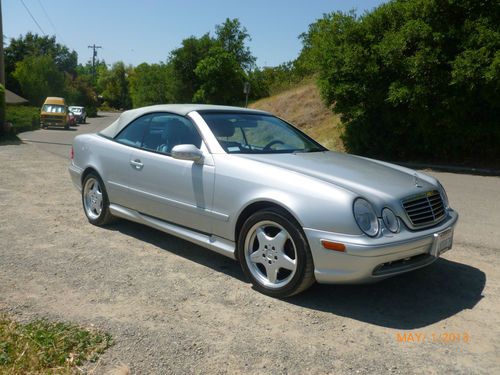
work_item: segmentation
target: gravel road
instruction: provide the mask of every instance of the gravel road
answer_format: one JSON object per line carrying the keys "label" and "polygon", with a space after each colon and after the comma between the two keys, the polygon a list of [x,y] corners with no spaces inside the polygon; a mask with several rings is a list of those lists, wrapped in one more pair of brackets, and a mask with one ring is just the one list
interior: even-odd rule
{"label": "gravel road", "polygon": [[[137,224],[121,221],[105,229],[90,225],[83,214],[79,194],[71,184],[67,170],[68,160],[35,144],[0,145],[0,310],[22,320],[43,317],[100,327],[113,335],[115,343],[97,363],[86,364],[84,371],[101,375],[124,363],[136,374],[237,373],[287,374],[379,374],[383,373],[468,374],[491,374],[500,372],[500,178],[436,173],[447,189],[453,206],[462,214],[457,230],[454,247],[431,267],[372,285],[344,286],[315,285],[305,293],[286,300],[271,299],[254,291],[236,262],[189,243]],[[404,333],[407,342],[399,342]]]}

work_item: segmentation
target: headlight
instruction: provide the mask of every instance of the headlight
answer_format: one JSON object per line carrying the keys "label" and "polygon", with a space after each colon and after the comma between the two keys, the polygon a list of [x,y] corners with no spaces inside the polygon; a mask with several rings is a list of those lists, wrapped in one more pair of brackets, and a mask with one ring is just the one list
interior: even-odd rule
{"label": "headlight", "polygon": [[385,225],[387,229],[394,233],[395,233],[399,232],[400,226],[399,220],[393,212],[393,211],[388,208],[384,208],[382,211],[382,218]]}
{"label": "headlight", "polygon": [[444,206],[447,210],[449,207],[449,202],[446,191],[445,190],[441,183],[438,180],[438,184],[443,201]]}
{"label": "headlight", "polygon": [[361,198],[355,200],[353,207],[353,213],[356,221],[358,225],[363,232],[369,236],[373,237],[377,235],[379,231],[379,224],[377,216],[372,206],[369,202]]}

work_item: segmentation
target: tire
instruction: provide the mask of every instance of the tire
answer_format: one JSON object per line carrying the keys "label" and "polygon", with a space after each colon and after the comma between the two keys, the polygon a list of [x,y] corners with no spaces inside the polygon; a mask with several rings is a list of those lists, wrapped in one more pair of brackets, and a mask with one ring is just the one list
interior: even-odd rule
{"label": "tire", "polygon": [[251,281],[255,289],[262,293],[273,297],[282,298],[297,294],[309,288],[314,282],[314,267],[311,253],[305,236],[301,228],[289,214],[280,210],[271,208],[258,211],[250,216],[244,223],[238,236],[237,255],[244,273]]}
{"label": "tire", "polygon": [[110,213],[109,206],[109,202],[106,190],[103,181],[97,174],[90,172],[85,177],[82,187],[82,203],[85,215],[90,223],[97,226],[104,226],[114,221],[114,216]]}
{"label": "tire", "polygon": [[66,124],[64,127],[65,130],[68,130],[70,128],[69,124]]}

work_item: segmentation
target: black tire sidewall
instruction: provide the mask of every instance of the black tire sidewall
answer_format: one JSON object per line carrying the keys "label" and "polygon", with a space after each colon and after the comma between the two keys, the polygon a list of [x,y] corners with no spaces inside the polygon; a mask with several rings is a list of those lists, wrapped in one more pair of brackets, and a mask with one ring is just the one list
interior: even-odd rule
{"label": "black tire sidewall", "polygon": [[[250,279],[255,289],[264,294],[274,297],[283,298],[294,294],[297,289],[301,286],[305,273],[308,259],[307,258],[310,254],[309,246],[305,237],[300,227],[280,211],[271,209],[265,209],[255,213],[248,218],[243,225],[238,237],[237,250],[238,259],[245,275]],[[245,251],[245,240],[249,230],[257,223],[265,220],[272,221],[280,225],[286,229],[292,238],[295,244],[297,255],[297,270],[291,281],[283,287],[275,289],[268,288],[258,282],[250,271],[246,262]]]}

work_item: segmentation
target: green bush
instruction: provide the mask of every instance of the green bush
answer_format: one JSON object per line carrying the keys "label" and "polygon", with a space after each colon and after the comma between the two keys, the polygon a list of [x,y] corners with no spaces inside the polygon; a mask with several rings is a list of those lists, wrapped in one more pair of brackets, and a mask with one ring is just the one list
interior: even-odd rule
{"label": "green bush", "polygon": [[352,13],[332,13],[312,24],[307,33],[303,35],[305,60],[315,62],[319,75],[319,84],[324,101],[340,114],[345,127],[344,141],[350,152],[388,159],[397,159],[451,162],[500,160],[500,129],[498,118],[500,109],[500,2],[492,0],[477,1],[473,0],[395,0],[382,5],[371,12],[359,17]]}
{"label": "green bush", "polygon": [[[3,127],[3,123],[5,119],[5,89],[3,85],[1,83],[0,85],[0,127]],[[2,129],[0,129],[0,134],[2,133]]]}
{"label": "green bush", "polygon": [[39,129],[40,125],[40,108],[36,107],[20,105],[6,105],[6,122],[12,123],[14,129],[12,129],[15,134],[23,132],[32,130]]}
{"label": "green bush", "polygon": [[86,107],[87,115],[89,117],[97,117],[97,107],[95,106],[89,106],[91,107]]}

